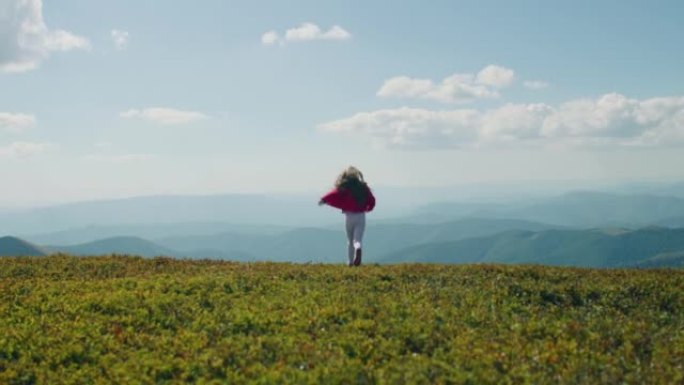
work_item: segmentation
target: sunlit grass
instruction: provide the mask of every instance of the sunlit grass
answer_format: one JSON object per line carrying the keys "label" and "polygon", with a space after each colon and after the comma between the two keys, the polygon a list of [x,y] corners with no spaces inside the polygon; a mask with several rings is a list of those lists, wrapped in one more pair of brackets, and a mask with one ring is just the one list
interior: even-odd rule
{"label": "sunlit grass", "polygon": [[684,382],[684,270],[600,270],[522,266],[473,265],[467,266],[411,265],[347,267],[343,266],[148,259],[120,256],[83,258],[56,256],[44,258],[0,258],[0,382],[13,384],[214,382],[219,383],[463,383],[482,384],[531,383],[649,383],[674,384]]}

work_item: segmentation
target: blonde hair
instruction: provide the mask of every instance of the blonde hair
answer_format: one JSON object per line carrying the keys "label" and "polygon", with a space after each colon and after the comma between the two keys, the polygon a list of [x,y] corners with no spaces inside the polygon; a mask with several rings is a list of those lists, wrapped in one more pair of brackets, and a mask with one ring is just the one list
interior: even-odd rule
{"label": "blonde hair", "polygon": [[356,201],[360,205],[366,204],[368,187],[360,170],[353,166],[350,166],[342,172],[337,178],[335,183],[335,187],[340,190],[349,190]]}

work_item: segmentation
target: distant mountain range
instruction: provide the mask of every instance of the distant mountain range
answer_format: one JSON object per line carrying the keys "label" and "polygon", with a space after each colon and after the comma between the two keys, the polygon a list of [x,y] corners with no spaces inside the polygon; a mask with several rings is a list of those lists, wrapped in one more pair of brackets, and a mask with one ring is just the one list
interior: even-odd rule
{"label": "distant mountain range", "polygon": [[[556,228],[531,222],[471,219],[437,225],[380,225],[369,229],[368,240],[363,244],[367,263],[509,263],[525,263],[593,267],[684,267],[684,230],[652,227],[635,230],[616,228],[581,230]],[[47,246],[42,248],[9,236],[0,240],[1,255],[44,255],[48,252],[63,252],[77,255],[128,254],[152,257],[161,255],[179,257],[228,259],[242,261],[276,261],[341,263],[345,261],[346,247],[343,232],[339,230],[312,228],[302,228],[271,235],[239,234],[227,233],[210,236],[175,237],[151,241],[135,237],[116,237],[70,246]],[[526,225],[530,230],[509,229]]]}
{"label": "distant mountain range", "polygon": [[102,226],[135,225],[145,224],[206,223],[215,222],[258,225],[264,224],[293,226],[320,225],[333,222],[335,218],[330,211],[317,206],[318,196],[273,196],[250,194],[226,194],[203,196],[155,196],[103,201],[83,202],[31,209],[17,210],[0,212],[0,233],[25,234],[37,234],[95,225]]}
{"label": "distant mountain range", "polygon": [[173,256],[178,254],[175,251],[165,248],[147,240],[136,237],[125,237],[114,237],[71,246],[46,246],[45,248],[51,252],[62,252],[79,256],[110,254],[121,254],[136,255],[148,257],[161,256]]}
{"label": "distant mountain range", "polygon": [[512,218],[578,228],[619,227],[642,227],[652,225],[677,226],[684,223],[684,198],[655,195],[629,195],[594,192],[571,192],[559,196],[533,201],[525,201],[514,204],[484,204],[472,205],[456,202],[435,203],[424,206],[414,215],[414,219],[441,220],[448,218],[470,216],[490,218]]}
{"label": "distant mountain range", "polygon": [[155,223],[108,225],[93,225],[39,234],[23,235],[21,237],[37,244],[68,245],[82,244],[101,239],[123,236],[130,236],[147,239],[158,239],[170,237],[179,237],[191,235],[213,235],[219,233],[251,234],[268,235],[277,234],[293,228],[286,226],[261,225],[255,224],[239,224],[223,222],[188,222],[186,223]]}
{"label": "distant mountain range", "polygon": [[[477,262],[526,263],[586,266],[675,266],[682,264],[684,247],[684,199],[673,196],[592,192],[573,192],[553,197],[494,203],[448,202],[426,204],[405,215],[390,217],[387,211],[369,214],[364,245],[365,261],[385,263],[406,262],[466,263]],[[231,194],[211,196],[167,196],[80,203],[20,211],[0,212],[0,233],[19,234],[20,238],[6,237],[0,243],[0,255],[44,255],[50,252],[64,252],[77,255],[128,254],[147,256],[163,255],[193,258],[215,258],[245,261],[265,260],[276,261],[342,263],[346,258],[346,240],[343,229],[343,216],[334,209],[315,207],[315,197],[291,196],[268,196]],[[645,191],[653,186],[636,185],[634,191]],[[673,184],[666,190],[673,193],[683,186]]]}
{"label": "distant mountain range", "polygon": [[643,268],[654,268],[671,267],[684,268],[684,251],[678,251],[674,252],[669,252],[658,254],[645,260],[638,262],[633,266]]}
{"label": "distant mountain range", "polygon": [[644,228],[639,230],[617,229],[572,230],[548,230],[537,232],[516,230],[485,237],[473,238],[457,241],[432,243],[413,246],[384,255],[378,259],[384,263],[411,262],[444,263],[534,263],[539,264],[596,267],[616,267],[647,266],[660,267],[681,265],[682,257],[684,253],[684,229]]}
{"label": "distant mountain range", "polygon": [[[281,233],[268,235],[224,233],[207,236],[172,237],[154,240],[160,245],[196,256],[196,250],[213,250],[215,254],[228,258],[243,258],[247,256],[266,256],[273,260],[296,261],[313,261],[328,262],[344,260],[346,252],[346,238],[341,223],[338,228],[299,228],[285,231]],[[538,223],[514,220],[500,220],[469,218],[455,221],[435,224],[412,224],[408,223],[386,224],[368,222],[364,247],[367,255],[381,255],[413,245],[431,242],[458,240],[477,236],[494,234],[502,231],[514,229],[539,230],[555,227]]]}
{"label": "distant mountain range", "polygon": [[[128,235],[151,239],[185,235],[210,235],[223,232],[260,233],[266,229],[333,226],[341,220],[337,211],[316,206],[317,195],[267,195],[227,194],[207,196],[156,196],[104,201],[85,202],[31,209],[0,211],[0,233],[13,234],[41,243],[56,244],[81,243],[114,236]],[[472,217],[496,219],[508,218],[578,228],[591,228],[611,226],[637,228],[651,225],[680,226],[684,223],[684,199],[680,197],[638,194],[631,195],[599,192],[573,192],[546,198],[527,197],[514,201],[487,202],[451,201],[428,203],[408,209],[398,209],[390,204],[393,198],[378,194],[378,205],[369,218],[376,223],[391,224],[405,223],[424,224],[447,222]]]}
{"label": "distant mountain range", "polygon": [[[130,235],[109,237],[89,242],[81,242],[74,245],[50,245],[45,248],[54,252],[60,251],[78,255],[89,255],[119,253],[137,254],[145,256],[164,255],[197,258],[218,258],[240,260],[254,260],[261,259],[304,262],[308,261],[331,262],[343,260],[346,253],[346,239],[341,223],[333,228],[279,228],[269,227],[262,230],[255,226],[252,231],[238,232],[234,231],[208,235],[179,235],[150,240]],[[516,220],[467,218],[455,221],[435,224],[416,224],[406,223],[386,224],[369,222],[364,247],[368,255],[381,255],[413,245],[434,242],[458,240],[478,236],[489,235],[508,230],[521,229],[535,231],[558,227],[533,222]]]}
{"label": "distant mountain range", "polygon": [[15,237],[9,236],[0,237],[0,256],[44,256],[49,253],[41,247]]}
{"label": "distant mountain range", "polygon": [[[254,260],[336,262],[342,261],[346,252],[346,240],[341,224],[335,228],[282,228],[278,231],[274,228],[269,228],[264,232],[254,231],[238,232],[234,231],[208,235],[173,236],[149,240],[133,236],[117,236],[79,244],[62,246],[58,245],[47,246],[48,250],[65,252],[80,255],[88,255],[116,253],[136,254],[145,256],[162,255],[196,258],[217,258],[237,260]],[[368,223],[366,242],[364,246],[368,255],[380,255],[413,245],[431,242],[457,240],[477,236],[488,235],[512,229],[541,230],[557,227],[532,222],[513,220],[468,218],[456,221],[436,224],[380,224]]]}
{"label": "distant mountain range", "polygon": [[684,216],[679,216],[677,217],[668,217],[661,219],[658,220],[653,223],[653,225],[657,226],[673,228],[677,228],[684,227]]}

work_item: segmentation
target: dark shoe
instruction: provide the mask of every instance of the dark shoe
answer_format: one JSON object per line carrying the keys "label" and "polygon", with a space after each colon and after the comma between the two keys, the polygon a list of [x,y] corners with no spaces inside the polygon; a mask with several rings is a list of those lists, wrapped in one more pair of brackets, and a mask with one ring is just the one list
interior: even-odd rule
{"label": "dark shoe", "polygon": [[360,248],[355,250],[355,257],[353,262],[354,266],[360,266],[362,259],[362,252]]}

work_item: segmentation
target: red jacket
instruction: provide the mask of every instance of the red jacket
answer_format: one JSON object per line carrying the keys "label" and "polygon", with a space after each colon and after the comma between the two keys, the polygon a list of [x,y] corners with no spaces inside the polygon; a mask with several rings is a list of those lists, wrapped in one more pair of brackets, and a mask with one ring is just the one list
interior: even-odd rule
{"label": "red jacket", "polygon": [[372,211],[375,205],[375,198],[370,189],[366,186],[367,196],[364,206],[359,205],[353,196],[350,190],[344,189],[343,190],[333,189],[321,198],[321,201],[333,207],[340,209],[345,212],[368,212]]}

